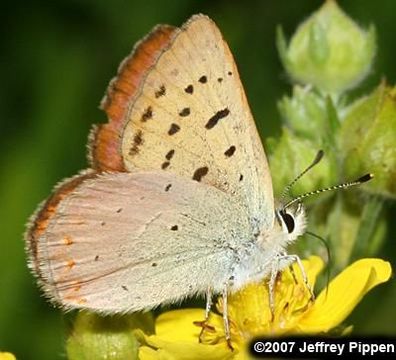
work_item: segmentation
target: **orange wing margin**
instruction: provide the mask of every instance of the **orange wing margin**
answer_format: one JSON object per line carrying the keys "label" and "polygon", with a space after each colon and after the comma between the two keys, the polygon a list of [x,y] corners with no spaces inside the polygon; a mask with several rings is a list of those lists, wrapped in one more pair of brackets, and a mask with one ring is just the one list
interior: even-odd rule
{"label": "orange wing margin", "polygon": [[117,171],[122,172],[126,171],[120,151],[121,140],[120,136],[127,120],[126,116],[130,105],[136,97],[147,75],[160,56],[171,44],[176,28],[168,25],[159,25],[154,28],[146,37],[136,44],[132,52],[120,65],[117,76],[110,82],[105,95],[101,103],[100,108],[106,112],[109,120],[107,124],[98,125],[94,126],[90,134],[89,141],[89,160],[92,168],[99,171]]}
{"label": "orange wing margin", "polygon": [[91,170],[87,170],[69,179],[64,180],[59,184],[58,184],[51,196],[47,200],[40,204],[34,214],[30,217],[28,228],[25,234],[26,245],[30,258],[31,263],[28,265],[35,271],[38,276],[41,276],[39,267],[38,250],[38,239],[46,230],[49,223],[52,217],[56,213],[59,203],[68,195],[73,191],[84,181],[93,178],[98,175]]}

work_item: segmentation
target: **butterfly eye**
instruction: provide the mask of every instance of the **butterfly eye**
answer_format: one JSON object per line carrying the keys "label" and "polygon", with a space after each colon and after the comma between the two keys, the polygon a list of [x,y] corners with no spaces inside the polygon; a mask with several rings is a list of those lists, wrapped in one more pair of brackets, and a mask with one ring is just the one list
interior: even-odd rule
{"label": "butterfly eye", "polygon": [[279,213],[287,228],[289,234],[292,233],[295,227],[295,222],[293,216],[284,211],[280,211]]}

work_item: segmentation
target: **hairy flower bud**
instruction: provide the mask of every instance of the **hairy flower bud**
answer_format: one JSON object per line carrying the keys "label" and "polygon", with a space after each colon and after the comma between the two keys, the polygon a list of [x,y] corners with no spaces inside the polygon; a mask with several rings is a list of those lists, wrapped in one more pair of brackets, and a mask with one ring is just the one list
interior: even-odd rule
{"label": "hairy flower bud", "polygon": [[334,0],[327,0],[323,6],[300,25],[291,39],[288,46],[280,26],[277,32],[277,44],[281,59],[285,68],[292,79],[303,84],[313,85],[323,92],[337,96],[346,90],[353,87],[365,78],[371,67],[376,49],[376,39],[374,26],[370,26],[368,30],[364,30],[342,11]]}

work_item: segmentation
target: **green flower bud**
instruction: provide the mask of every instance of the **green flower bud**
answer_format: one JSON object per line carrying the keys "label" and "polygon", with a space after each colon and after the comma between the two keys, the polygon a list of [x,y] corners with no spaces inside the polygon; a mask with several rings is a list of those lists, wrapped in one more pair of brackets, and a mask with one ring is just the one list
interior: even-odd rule
{"label": "green flower bud", "polygon": [[376,49],[375,27],[371,25],[367,31],[360,27],[340,9],[336,2],[332,0],[327,0],[321,8],[300,25],[292,38],[288,46],[280,26],[277,32],[277,44],[282,62],[289,75],[296,81],[317,87],[320,91],[336,96],[348,89],[353,87],[363,80],[369,71],[372,64]]}
{"label": "green flower bud", "polygon": [[375,194],[379,194],[388,197],[396,198],[396,88],[391,88],[382,83],[371,95],[357,101],[348,108],[341,130],[341,147],[345,155],[344,162],[344,170],[348,178],[352,178],[369,172],[374,174],[374,179],[364,186],[362,190],[368,190]]}
{"label": "green flower bud", "polygon": [[149,333],[153,333],[154,322],[150,313],[139,313],[126,316],[101,316],[87,312],[80,312],[75,320],[72,332],[67,341],[67,352],[69,360],[107,359],[118,360],[137,359],[138,353],[139,343],[133,333],[133,329],[138,328],[143,329]]}
{"label": "green flower bud", "polygon": [[323,97],[312,91],[310,91],[297,85],[293,89],[293,93],[292,97],[284,96],[278,103],[278,107],[282,117],[288,126],[296,135],[310,139],[316,142],[320,139],[326,126],[327,118],[326,101]]}
{"label": "green flower bud", "polygon": [[[286,128],[283,128],[283,132],[280,140],[276,142],[274,139],[270,139],[268,144],[270,149],[270,153],[269,160],[273,179],[274,193],[278,198],[283,193],[284,188],[312,162],[320,148],[314,145],[309,141],[299,138]],[[334,183],[336,178],[334,169],[335,165],[335,161],[330,154],[326,154],[322,161],[296,183],[293,189],[292,193],[296,195],[304,193],[324,187]]]}

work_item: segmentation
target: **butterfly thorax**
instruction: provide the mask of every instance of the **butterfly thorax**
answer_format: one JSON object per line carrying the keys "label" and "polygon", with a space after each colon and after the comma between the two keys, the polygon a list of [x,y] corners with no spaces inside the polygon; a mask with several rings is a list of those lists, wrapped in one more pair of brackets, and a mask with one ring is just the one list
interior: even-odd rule
{"label": "butterfly thorax", "polygon": [[[251,247],[239,254],[239,260],[233,269],[231,285],[231,290],[235,291],[239,289],[245,284],[249,282],[259,281],[268,276],[275,261],[281,256],[286,255],[287,246],[304,233],[306,226],[305,212],[302,205],[298,204],[295,208],[285,209],[281,206],[275,210],[275,218],[272,228],[265,228],[260,231]],[[289,264],[285,263],[275,266],[280,270]]]}

